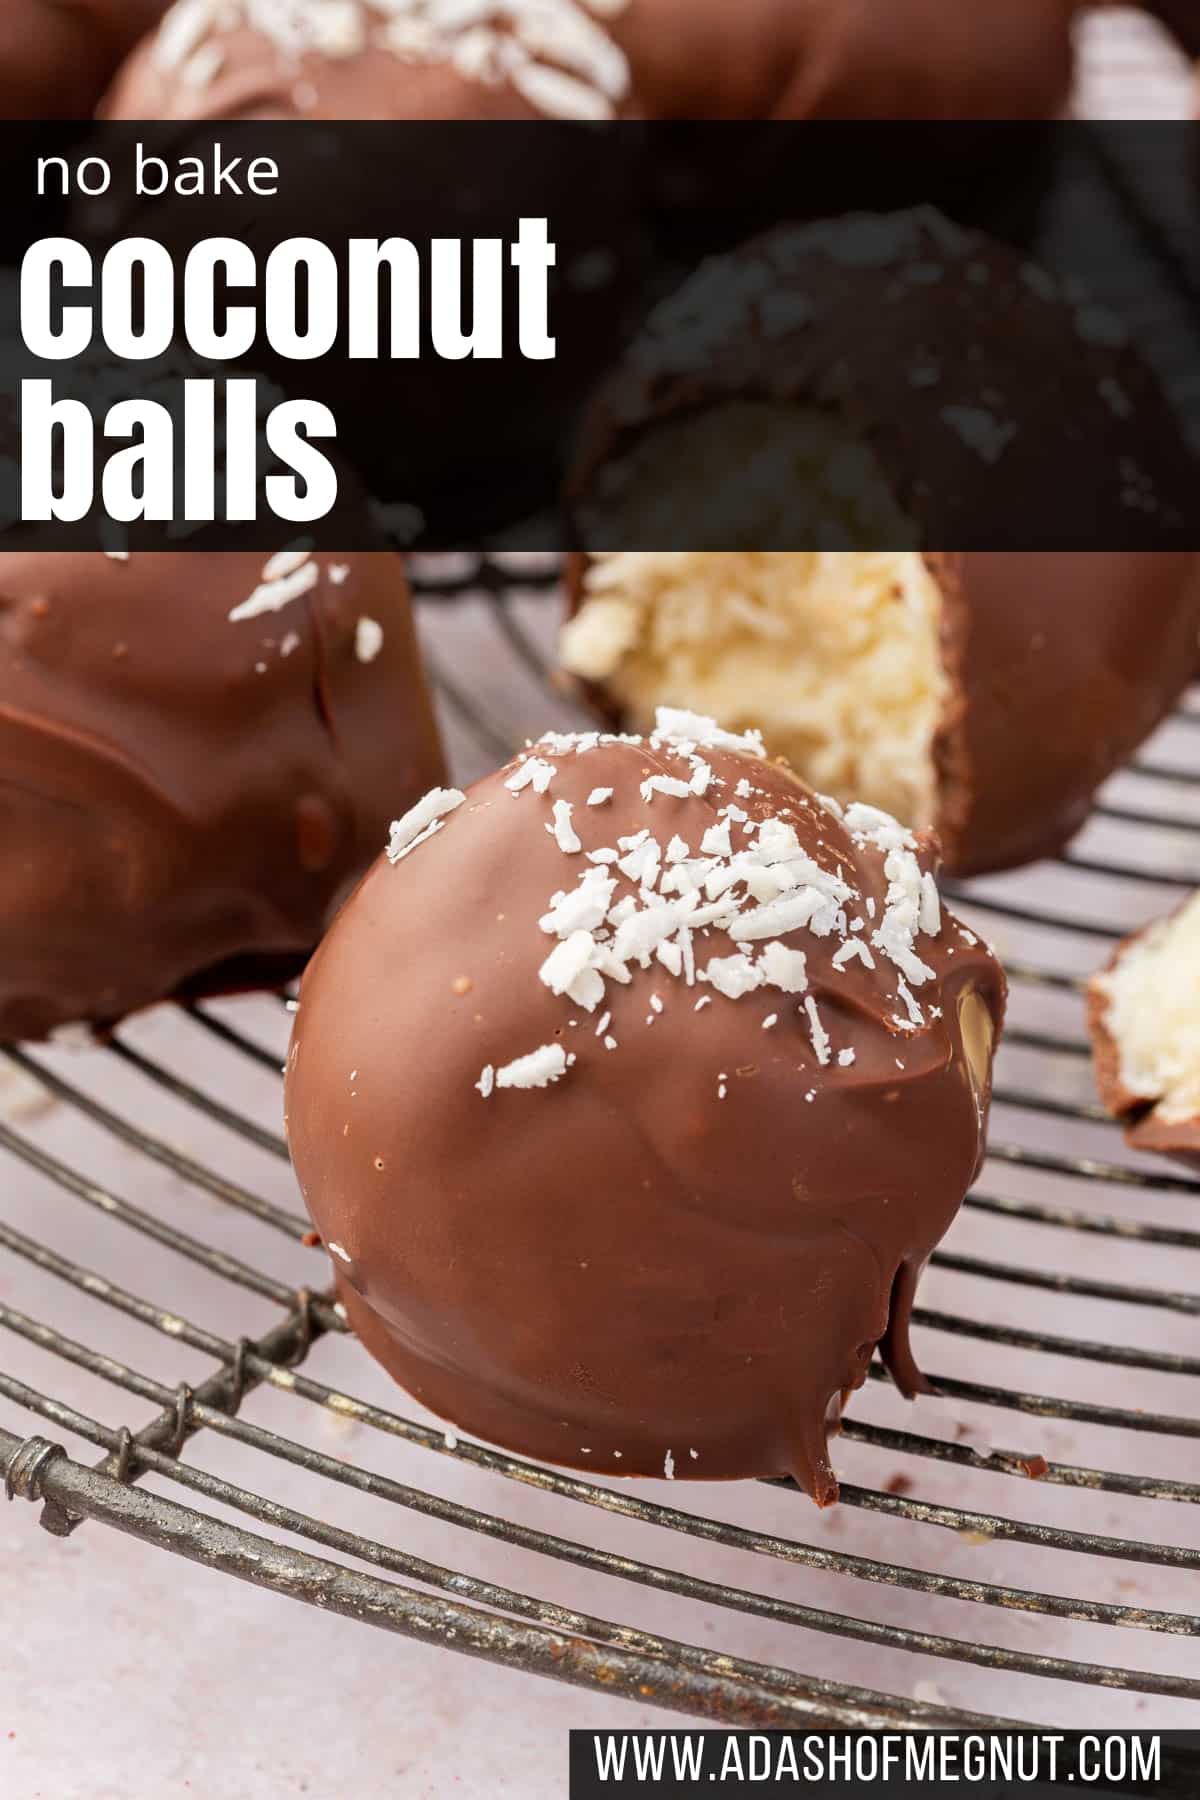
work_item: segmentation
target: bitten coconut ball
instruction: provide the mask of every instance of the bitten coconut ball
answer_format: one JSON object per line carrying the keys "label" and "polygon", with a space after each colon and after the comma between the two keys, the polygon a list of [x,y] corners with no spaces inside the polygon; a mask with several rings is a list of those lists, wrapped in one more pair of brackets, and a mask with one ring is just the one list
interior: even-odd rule
{"label": "bitten coconut ball", "polygon": [[132,58],[109,101],[114,116],[164,118],[274,109],[331,118],[480,116],[578,118],[1043,118],[1055,115],[1066,98],[1071,72],[1070,26],[1077,0],[991,0],[966,8],[954,0],[758,0],[733,8],[717,0],[486,0],[467,6],[444,0],[177,0],[156,38]]}
{"label": "bitten coconut ball", "polygon": [[[1164,396],[1114,318],[1076,288],[926,208],[776,230],[707,265],[657,310],[593,404],[567,494],[577,544],[561,659],[608,722],[645,730],[660,703],[711,713],[730,729],[760,725],[767,744],[822,790],[883,805],[916,826],[936,826],[955,874],[1011,866],[1058,849],[1083,821],[1097,787],[1174,705],[1193,669],[1200,621],[1200,560],[1185,547],[1195,464]],[[930,546],[1015,541],[1028,549],[940,553]],[[1092,554],[1099,520],[1122,548]],[[1066,470],[1047,505],[1047,468]]]}
{"label": "bitten coconut ball", "polygon": [[89,119],[124,57],[165,12],[168,0],[29,0],[6,0],[0,11],[0,119]]}
{"label": "bitten coconut ball", "polygon": [[980,1166],[1005,981],[992,953],[940,906],[934,843],[867,805],[840,810],[765,756],[757,735],[733,735],[690,713],[663,711],[651,736],[549,735],[467,793],[437,789],[394,826],[390,845],[342,913],[305,975],[287,1068],[287,1124],[294,1165],[353,1327],[370,1351],[419,1401],[456,1426],[530,1457],[610,1475],[713,1479],[790,1475],[823,1505],[838,1496],[826,1440],[877,1346],[903,1393],[925,1387],[908,1342],[916,1280]]}
{"label": "bitten coconut ball", "polygon": [[1128,1142],[1135,1148],[1166,1153],[1200,1166],[1200,898],[1198,894],[1173,914],[1125,940],[1106,969],[1092,979],[1089,988],[1089,1019],[1098,1089],[1105,1108],[1125,1125]]}
{"label": "bitten coconut ball", "polygon": [[0,832],[7,850],[0,914],[0,1039],[38,1038],[77,1020],[103,1025],[168,995],[219,992],[277,981],[296,974],[336,906],[371,859],[398,795],[414,798],[442,774],[442,756],[417,658],[403,567],[392,554],[193,553],[0,553]]}
{"label": "bitten coconut ball", "polygon": [[561,635],[561,659],[608,721],[642,729],[661,703],[705,708],[735,731],[757,719],[768,743],[819,789],[846,800],[858,795],[940,835],[948,868],[961,875],[1016,865],[1058,851],[1084,822],[1097,789],[1172,708],[1194,671],[1200,616],[1200,560],[1188,553],[973,552],[824,552],[604,552],[574,564],[571,618]]}

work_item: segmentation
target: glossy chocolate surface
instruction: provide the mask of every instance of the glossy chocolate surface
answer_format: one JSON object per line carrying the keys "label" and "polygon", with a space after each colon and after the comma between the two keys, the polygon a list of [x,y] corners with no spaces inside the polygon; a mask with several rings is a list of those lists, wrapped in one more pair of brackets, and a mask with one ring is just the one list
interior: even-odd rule
{"label": "glossy chocolate surface", "polygon": [[954,688],[933,747],[939,786],[938,831],[944,843],[947,866],[959,875],[1013,866],[1059,851],[1084,822],[1099,788],[1174,707],[1191,677],[1200,618],[1200,558],[1187,552],[977,552],[929,557],[945,596],[943,656]]}
{"label": "glossy chocolate surface", "polygon": [[[689,352],[687,287],[640,338],[594,402],[566,497],[585,548],[799,549],[786,535],[786,506],[772,487],[767,517],[784,521],[784,541],[622,543],[604,531],[603,498],[612,471],[659,426],[746,401],[829,413],[870,452],[895,502],[913,522],[914,543],[860,546],[924,549],[944,594],[942,654],[952,689],[932,750],[940,786],[935,820],[950,872],[964,874],[1012,866],[1058,850],[1083,822],[1098,787],[1172,708],[1194,671],[1200,619],[1200,558],[1186,549],[997,548],[938,553],[937,544],[1022,543],[1021,502],[1052,481],[1062,545],[1095,543],[1097,519],[1184,519],[1193,478],[1190,455],[1157,384],[1116,325],[1010,251],[920,209],[764,233],[697,279],[725,285],[729,305],[720,315],[710,299],[700,343]],[[704,533],[706,520],[680,496],[683,529]],[[569,604],[580,601],[583,565],[576,556],[568,573]],[[592,689],[589,698],[611,722],[612,697]],[[1127,468],[1134,463],[1146,485],[1132,496]]]}
{"label": "glossy chocolate surface", "polygon": [[0,119],[89,119],[123,58],[164,13],[168,0],[50,0],[6,0],[0,11]]}
{"label": "glossy chocolate surface", "polygon": [[[476,784],[434,833],[394,863],[381,857],[336,923],[305,975],[287,1071],[287,1124],[295,1168],[354,1327],[368,1348],[417,1399],[457,1426],[531,1457],[605,1474],[705,1479],[791,1475],[823,1504],[838,1494],[826,1444],[847,1393],[861,1384],[876,1345],[904,1393],[923,1387],[908,1341],[916,1278],[957,1211],[982,1157],[993,1040],[1003,1014],[1004,978],[989,951],[943,912],[938,933],[915,939],[926,974],[904,1001],[901,969],[878,949],[864,961],[843,944],[883,925],[897,868],[783,768],[732,749],[699,747],[712,776],[704,795],[641,788],[646,780],[688,781],[695,766],[669,742],[549,740],[532,753],[555,770],[547,789],[510,790],[519,762]],[[854,890],[825,936],[803,926],[748,951],[807,956],[806,989],[761,985],[734,998],[703,977],[712,959],[737,958],[733,936],[714,925],[692,932],[695,985],[651,954],[586,1007],[538,977],[558,939],[540,920],[589,867],[604,869],[636,912],[635,877],[587,857],[646,831],[662,846],[658,893],[683,840],[694,851],[728,804],[795,830],[797,869]],[[563,1070],[543,1087],[512,1086],[533,1051]],[[904,867],[929,870],[936,848],[923,838]],[[733,816],[733,847],[759,841]]]}
{"label": "glossy chocolate surface", "polygon": [[1033,119],[1054,117],[1066,99],[1071,73],[1070,23],[1076,0],[979,0],[968,6],[949,0],[750,0],[736,7],[713,0],[632,0],[612,21],[613,36],[629,57],[640,107],[647,116],[672,118],[881,119]]}
{"label": "glossy chocolate surface", "polygon": [[[787,532],[785,470],[760,457],[751,483],[739,468],[742,534],[737,543],[706,541],[706,519],[682,517],[671,543],[620,542],[623,511],[608,519],[605,476],[655,429],[729,406],[800,407],[828,418],[864,447],[912,528],[912,543],[846,540],[846,548],[1065,548],[1126,543],[1133,548],[1187,544],[1194,462],[1177,417],[1118,317],[1082,297],[1077,280],[1057,278],[1000,243],[924,207],[778,227],[709,262],[658,307],[593,401],[567,488],[582,549],[807,549]],[[749,512],[760,485],[764,525]],[[670,495],[669,468],[662,473],[660,506]]]}
{"label": "glossy chocolate surface", "polygon": [[[232,621],[229,615],[264,585],[265,559],[257,553],[0,554],[0,834],[6,847],[0,900],[0,1038],[42,1037],[60,1024],[110,1021],[182,989],[192,993],[247,986],[295,974],[335,907],[378,849],[390,819],[441,773],[441,753],[417,661],[405,578],[399,557],[384,554],[294,558],[302,566],[284,579],[303,585],[306,559],[317,579],[277,609]],[[374,620],[382,634],[360,634],[359,620]]]}
{"label": "glossy chocolate surface", "polygon": [[[942,654],[951,689],[931,749],[936,776],[937,829],[947,872],[961,877],[1012,867],[1059,852],[1083,824],[1099,788],[1174,707],[1192,676],[1200,617],[1200,557],[1187,552],[997,552],[928,553],[927,560],[944,594]],[[609,727],[623,724],[620,707],[603,684],[575,682],[575,689]],[[573,613],[583,598],[584,558],[575,554],[567,565],[567,606]]]}

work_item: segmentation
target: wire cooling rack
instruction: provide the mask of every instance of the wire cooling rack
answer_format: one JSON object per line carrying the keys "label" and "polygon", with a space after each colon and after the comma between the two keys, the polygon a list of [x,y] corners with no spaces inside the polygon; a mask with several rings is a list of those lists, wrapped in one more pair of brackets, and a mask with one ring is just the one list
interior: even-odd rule
{"label": "wire cooling rack", "polygon": [[[1169,905],[1200,878],[1200,693],[1107,793],[1088,831],[1059,863],[970,885],[958,904],[1003,950],[1013,983],[1012,1022],[999,1070],[992,1149],[985,1173],[928,1273],[917,1318],[919,1351],[943,1398],[908,1408],[876,1366],[837,1443],[844,1503],[824,1515],[787,1484],[605,1483],[536,1466],[458,1437],[408,1403],[345,1335],[320,1252],[307,1249],[280,1133],[279,1077],[290,1014],[287,995],[159,1010],[88,1051],[11,1048],[0,1135],[0,1464],[10,1496],[39,1504],[41,1525],[102,1557],[105,1526],[334,1613],[525,1670],[724,1722],[872,1726],[1007,1721],[1196,1724],[1200,1619],[1200,1227],[1196,1183],[1128,1150],[1094,1103],[1083,1032],[1080,980],[1125,929]],[[423,570],[422,624],[457,776],[469,780],[532,733],[575,717],[550,675],[553,565],[467,559]]]}
{"label": "wire cooling rack", "polygon": [[[1060,862],[971,885],[958,906],[1002,949],[1012,980],[1011,1025],[999,1065],[992,1150],[985,1172],[924,1279],[914,1341],[944,1398],[907,1407],[876,1366],[836,1445],[843,1504],[823,1514],[787,1484],[604,1483],[532,1465],[460,1438],[414,1406],[359,1352],[326,1294],[322,1253],[308,1249],[281,1133],[279,1077],[290,1019],[286,995],[158,1011],[124,1025],[105,1047],[0,1052],[0,1465],[8,1493],[58,1538],[80,1531],[83,1580],[110,1527],[262,1587],[421,1641],[601,1691],[729,1723],[864,1726],[1011,1722],[1195,1727],[1200,1696],[1200,1224],[1196,1183],[1128,1149],[1096,1105],[1083,1033],[1081,982],[1123,932],[1168,907],[1200,879],[1200,691],[1131,769],[1111,783],[1089,828]],[[527,558],[419,566],[423,630],[457,779],[480,775],[527,736],[578,721],[551,678],[554,563]],[[1190,105],[1190,75],[1146,20],[1128,12],[1087,27],[1078,110],[1093,116],[1180,116]],[[1157,163],[1104,169],[1115,222],[1152,235],[1178,278],[1149,334],[1169,344],[1181,295],[1199,291],[1179,263]]]}

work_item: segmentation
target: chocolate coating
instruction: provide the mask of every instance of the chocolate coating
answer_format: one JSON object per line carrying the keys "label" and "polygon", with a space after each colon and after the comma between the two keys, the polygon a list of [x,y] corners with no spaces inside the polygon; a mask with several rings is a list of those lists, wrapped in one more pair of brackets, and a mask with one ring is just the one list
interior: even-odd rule
{"label": "chocolate coating", "polygon": [[[566,492],[583,548],[803,548],[788,531],[785,488],[759,473],[764,519],[746,519],[737,542],[705,540],[706,520],[687,517],[670,544],[631,542],[613,497],[613,467],[666,424],[711,416],[724,406],[803,407],[823,414],[870,452],[896,504],[911,522],[913,548],[952,546],[1067,548],[1097,543],[1097,519],[1122,522],[1105,540],[1155,548],[1185,543],[1196,465],[1159,383],[1130,343],[1124,321],[1006,246],[960,227],[928,207],[881,214],[863,213],[768,231],[704,266],[657,309],[592,403]],[[1058,458],[1053,511],[1045,505],[1048,458]],[[880,548],[906,547],[889,535]]]}
{"label": "chocolate coating", "polygon": [[[107,104],[112,116],[146,118],[213,116],[292,114],[329,118],[578,117],[802,119],[809,118],[999,119],[1053,117],[1065,101],[1071,74],[1070,26],[1078,0],[994,0],[966,8],[954,0],[753,0],[734,8],[715,0],[636,0],[593,6],[586,0],[559,0],[554,9],[514,6],[452,25],[418,3],[405,15],[363,0],[334,23],[314,5],[292,7],[287,38],[274,38],[248,21],[244,5],[226,10],[231,19],[174,54],[174,19],[194,10],[193,0],[177,0],[159,43],[142,46],[122,73]],[[198,43],[218,49],[220,64],[193,62]]]}
{"label": "chocolate coating", "polygon": [[123,58],[163,14],[168,0],[61,0],[6,0],[0,11],[0,119],[83,119],[90,118]]}
{"label": "chocolate coating", "polygon": [[[900,998],[900,971],[881,951],[866,964],[842,948],[846,916],[824,936],[799,926],[770,943],[743,917],[750,950],[783,962],[782,985],[718,986],[705,975],[737,937],[712,924],[693,931],[696,985],[650,955],[598,997],[554,993],[538,972],[569,925],[538,922],[589,867],[637,912],[638,879],[663,894],[675,835],[695,851],[727,804],[795,829],[797,864],[827,883],[840,869],[855,892],[843,912],[886,919],[896,866],[779,765],[700,741],[711,776],[706,793],[641,792],[646,778],[688,781],[696,765],[674,740],[593,740],[539,742],[533,754],[555,770],[546,792],[508,789],[524,758],[484,780],[396,865],[381,858],[336,922],[305,975],[286,1076],[287,1127],[295,1168],[353,1325],[372,1354],[423,1404],[458,1426],[524,1455],[601,1474],[710,1479],[791,1475],[822,1504],[838,1496],[826,1440],[877,1346],[905,1394],[924,1387],[909,1346],[909,1319],[919,1271],[953,1218],[982,1158],[993,1042],[1004,1012],[1004,978],[989,951],[948,917],[916,943],[928,969],[915,1030]],[[585,854],[647,830],[666,858],[649,876],[589,863]],[[513,1062],[540,1049],[562,1076],[536,1088]],[[903,861],[912,876],[932,865],[937,847],[924,838]],[[807,957],[807,989],[786,973],[797,950]]]}
{"label": "chocolate coating", "polygon": [[[662,429],[721,417],[724,406],[793,409],[830,420],[866,453],[943,590],[942,657],[952,688],[932,745],[938,800],[932,819],[953,874],[1013,866],[1058,850],[1081,825],[1097,788],[1175,705],[1193,671],[1200,620],[1200,559],[1182,548],[1131,548],[1102,553],[1052,547],[936,552],[928,546],[1005,539],[1009,520],[1041,516],[1048,461],[1061,457],[1070,474],[1054,489],[1061,544],[1094,542],[1097,519],[1135,519],[1125,460],[1136,463],[1167,542],[1186,514],[1191,458],[1156,383],[1111,319],[1011,252],[921,211],[773,231],[709,267],[645,333],[595,400],[567,492],[577,540],[591,550],[633,547],[621,474]],[[792,465],[768,466],[762,535],[742,516],[737,543],[690,538],[711,529],[709,510],[690,493],[683,455],[665,467],[664,485],[683,469],[674,548],[796,548],[787,520]],[[892,528],[871,522],[861,548],[901,548]],[[585,562],[577,555],[568,567],[568,605],[579,607]],[[613,694],[593,687],[585,693],[610,723],[621,716]],[[695,704],[687,693],[669,693],[663,702]]]}
{"label": "chocolate coating", "polygon": [[[320,578],[283,607],[234,622],[228,617],[263,581],[263,556],[192,551],[111,559],[99,553],[0,555],[0,832],[7,848],[0,914],[0,1039],[36,1038],[75,1020],[105,1024],[171,994],[216,992],[283,979],[299,969],[334,908],[376,851],[392,813],[441,774],[441,752],[418,665],[402,564],[392,555],[313,556]],[[371,661],[372,642],[359,636],[363,617],[381,626],[382,641]]]}
{"label": "chocolate coating", "polygon": [[960,875],[1013,866],[1058,852],[1086,820],[1097,790],[1171,710],[1188,684],[1200,620],[1200,558],[1187,553],[998,552],[933,555],[928,559],[944,593],[943,654],[954,688],[932,746],[938,785],[936,828],[944,843],[947,866]]}
{"label": "chocolate coating", "polygon": [[[159,31],[133,54],[104,103],[107,117],[140,119],[302,118],[377,120],[504,119],[612,117],[630,105],[630,70],[623,54],[583,0],[553,0],[526,24],[520,8],[451,23],[418,1],[406,16],[367,0],[351,0],[334,21],[318,0],[299,0],[276,33],[241,0],[180,42],[176,23],[192,11],[192,0],[177,0]],[[548,48],[547,37],[557,33],[557,48]]]}
{"label": "chocolate coating", "polygon": [[[931,745],[936,812],[928,823],[938,832],[947,871],[960,877],[1015,867],[1059,852],[1085,822],[1098,789],[1174,707],[1192,676],[1200,617],[1200,558],[1185,552],[930,552],[925,558],[943,597],[941,654],[950,686]],[[599,683],[577,683],[578,691],[610,726],[626,723],[609,692]],[[568,609],[574,613],[583,598],[584,559],[575,555],[567,565]],[[671,693],[662,699],[683,702],[687,695]]]}
{"label": "chocolate coating", "polygon": [[1070,20],[1078,9],[1075,0],[1016,0],[962,6],[950,0],[752,0],[738,8],[706,0],[633,0],[613,21],[613,35],[629,56],[641,105],[650,116],[685,118],[739,117],[789,119],[1033,119],[1054,117],[1065,101],[1071,78]]}

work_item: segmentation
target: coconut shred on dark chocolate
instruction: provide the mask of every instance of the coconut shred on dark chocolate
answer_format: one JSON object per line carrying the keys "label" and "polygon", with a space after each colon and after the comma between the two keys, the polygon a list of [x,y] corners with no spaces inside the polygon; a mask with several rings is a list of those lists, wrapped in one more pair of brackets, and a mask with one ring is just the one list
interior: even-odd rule
{"label": "coconut shred on dark chocolate", "polygon": [[277,982],[297,973],[333,910],[370,860],[398,794],[413,798],[442,773],[441,752],[418,662],[403,565],[391,554],[136,552],[0,553],[0,836],[6,849],[0,907],[0,1039],[39,1037],[77,1020],[105,1024],[172,994],[215,992]]}
{"label": "coconut shred on dark chocolate", "polygon": [[390,846],[340,915],[304,978],[288,1064],[287,1129],[296,1169],[353,1327],[371,1353],[421,1402],[457,1427],[540,1460],[611,1474],[703,1479],[791,1475],[822,1504],[838,1495],[826,1441],[877,1347],[906,1395],[924,1386],[908,1342],[915,1283],[980,1167],[1005,980],[990,951],[942,908],[935,879],[937,844],[867,805],[841,810],[764,755],[757,735],[733,735],[694,715],[664,712],[650,736],[549,735],[466,793],[437,789],[394,826]]}

